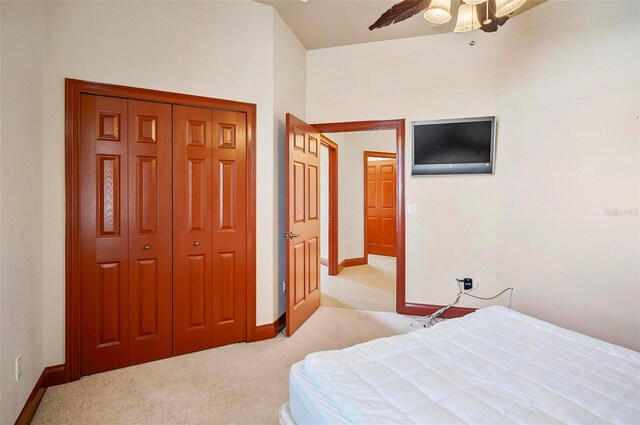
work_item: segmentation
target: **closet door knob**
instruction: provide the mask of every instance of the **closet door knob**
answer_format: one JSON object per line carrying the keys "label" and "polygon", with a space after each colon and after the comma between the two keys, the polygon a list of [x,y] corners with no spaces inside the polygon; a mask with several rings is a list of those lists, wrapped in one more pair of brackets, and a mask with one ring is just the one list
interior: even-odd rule
{"label": "closet door knob", "polygon": [[150,249],[150,245],[147,244],[143,246],[144,250],[148,250]]}
{"label": "closet door knob", "polygon": [[198,247],[200,245],[199,241],[196,241],[192,244],[196,247]]}

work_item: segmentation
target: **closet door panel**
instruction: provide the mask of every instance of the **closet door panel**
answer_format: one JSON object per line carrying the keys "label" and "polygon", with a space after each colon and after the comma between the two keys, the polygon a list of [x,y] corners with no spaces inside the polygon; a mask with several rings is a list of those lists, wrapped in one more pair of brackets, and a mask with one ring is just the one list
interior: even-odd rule
{"label": "closet door panel", "polygon": [[212,209],[211,164],[212,160],[211,127],[211,110],[191,107],[173,106],[173,179],[174,247],[174,355],[213,347],[212,294],[212,265],[214,256],[212,250]]}
{"label": "closet door panel", "polygon": [[167,104],[128,100],[129,214],[129,305],[130,365],[172,356],[172,231],[172,127],[171,106]]}
{"label": "closet door panel", "polygon": [[127,100],[82,94],[80,98],[79,163],[80,224],[79,229],[80,247],[80,321],[81,325],[80,348],[80,376],[126,366],[128,362],[129,339],[128,330],[128,228],[127,224],[128,210],[127,184],[128,180],[127,159]]}
{"label": "closet door panel", "polygon": [[211,212],[213,228],[212,251],[213,259],[213,331],[214,345],[222,345],[246,340],[246,225],[247,186],[246,175],[246,114],[238,112],[213,111],[212,132],[213,130],[212,168],[213,208]]}

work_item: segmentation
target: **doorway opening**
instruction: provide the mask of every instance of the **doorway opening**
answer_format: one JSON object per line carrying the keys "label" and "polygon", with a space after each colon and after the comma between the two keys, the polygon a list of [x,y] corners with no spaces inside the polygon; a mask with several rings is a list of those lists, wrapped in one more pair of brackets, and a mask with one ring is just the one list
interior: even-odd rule
{"label": "doorway opening", "polygon": [[338,187],[338,145],[330,139],[321,134],[320,161],[320,225],[321,233],[320,238],[321,242],[320,263],[323,267],[326,267],[326,271],[329,276],[334,276],[339,273],[338,254]]}
{"label": "doorway opening", "polygon": [[[396,312],[397,307],[396,292],[396,227],[397,193],[396,134],[394,130],[339,132],[321,135],[323,139],[330,139],[337,149],[333,152],[328,145],[321,148],[320,162],[321,248],[321,304],[325,306],[367,310]],[[331,205],[330,195],[336,195],[337,212],[329,213]],[[329,243],[337,241],[337,259],[329,251]],[[331,271],[332,259],[337,263],[336,274]],[[337,165],[328,156],[335,152]],[[335,169],[328,170],[333,164]]]}
{"label": "doorway opening", "polygon": [[[286,149],[286,231],[283,236],[287,240],[286,253],[287,286],[286,295],[286,334],[290,337],[321,305],[321,273],[320,178],[321,134],[330,133],[335,143],[335,133],[370,132],[380,130],[392,130],[395,143],[397,173],[395,195],[397,199],[397,210],[395,222],[396,244],[395,271],[395,312],[404,313],[406,308],[405,293],[405,229],[404,206],[404,143],[405,121],[400,120],[330,123],[310,125],[288,113],[286,119],[287,144]],[[356,215],[362,219],[363,197],[352,213],[339,201],[347,219]],[[347,267],[348,253],[343,251],[345,245],[338,241],[338,258],[342,257],[342,265]],[[354,161],[340,160],[340,164],[350,167],[363,165],[361,152]],[[364,222],[359,228],[346,225],[339,216],[340,228],[364,232]],[[357,191],[363,189],[361,178],[356,178]],[[345,186],[341,179],[338,192],[344,192]],[[364,265],[366,258],[363,250],[360,259]],[[364,241],[362,235],[356,238],[346,235],[360,242]]]}

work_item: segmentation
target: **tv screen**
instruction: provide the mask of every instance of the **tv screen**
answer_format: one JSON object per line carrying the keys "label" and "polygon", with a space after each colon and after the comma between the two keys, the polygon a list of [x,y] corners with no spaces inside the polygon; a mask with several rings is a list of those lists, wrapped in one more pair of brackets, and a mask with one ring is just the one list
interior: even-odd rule
{"label": "tv screen", "polygon": [[412,175],[450,174],[491,174],[493,170],[493,152],[495,117],[481,117],[462,119],[417,122],[413,122],[413,158]]}

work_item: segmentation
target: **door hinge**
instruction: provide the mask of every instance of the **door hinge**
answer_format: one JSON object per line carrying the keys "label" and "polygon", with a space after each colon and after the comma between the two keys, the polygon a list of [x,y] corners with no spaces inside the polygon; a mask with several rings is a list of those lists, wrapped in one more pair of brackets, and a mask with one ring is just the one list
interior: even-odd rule
{"label": "door hinge", "polygon": [[286,293],[286,280],[282,281],[282,290],[283,294]]}

